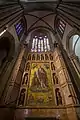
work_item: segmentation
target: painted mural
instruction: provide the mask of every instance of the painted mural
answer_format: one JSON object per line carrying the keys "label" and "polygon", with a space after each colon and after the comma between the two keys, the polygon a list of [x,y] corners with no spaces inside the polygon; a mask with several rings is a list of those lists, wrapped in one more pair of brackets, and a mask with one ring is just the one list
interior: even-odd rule
{"label": "painted mural", "polygon": [[38,105],[42,106],[40,105],[44,106],[46,106],[50,105],[48,106],[52,105],[50,106],[54,105],[53,92],[51,75],[50,64],[48,63],[32,63],[31,66],[30,78],[29,83],[27,98],[28,98],[27,101],[27,105],[30,106],[40,106]]}

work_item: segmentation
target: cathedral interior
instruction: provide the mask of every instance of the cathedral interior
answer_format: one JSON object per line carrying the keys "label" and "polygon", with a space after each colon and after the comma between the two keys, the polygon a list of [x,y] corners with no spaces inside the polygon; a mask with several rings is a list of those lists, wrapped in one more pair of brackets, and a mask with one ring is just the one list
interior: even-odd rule
{"label": "cathedral interior", "polygon": [[0,0],[0,120],[39,120],[80,120],[80,0]]}

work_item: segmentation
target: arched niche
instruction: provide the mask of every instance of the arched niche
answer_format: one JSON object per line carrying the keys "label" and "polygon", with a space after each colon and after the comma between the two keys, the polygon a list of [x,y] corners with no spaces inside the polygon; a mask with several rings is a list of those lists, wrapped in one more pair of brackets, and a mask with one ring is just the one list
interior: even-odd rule
{"label": "arched niche", "polygon": [[53,83],[55,84],[59,84],[59,81],[57,76],[56,73],[53,73]]}
{"label": "arched niche", "polygon": [[62,98],[61,93],[59,88],[56,88],[55,91],[56,97],[56,101],[57,105],[62,105]]}
{"label": "arched niche", "polygon": [[[8,64],[7,63],[12,61],[15,51],[15,42],[14,38],[10,33],[6,31],[0,38],[0,71],[3,67],[7,67],[4,65]],[[5,64],[5,63],[6,63],[6,64]]]}
{"label": "arched niche", "polygon": [[18,105],[22,105],[23,106],[24,105],[25,95],[26,90],[27,89],[23,88],[20,93]]}
{"label": "arched niche", "polygon": [[28,73],[25,73],[23,77],[22,86],[23,84],[27,85],[28,81]]}

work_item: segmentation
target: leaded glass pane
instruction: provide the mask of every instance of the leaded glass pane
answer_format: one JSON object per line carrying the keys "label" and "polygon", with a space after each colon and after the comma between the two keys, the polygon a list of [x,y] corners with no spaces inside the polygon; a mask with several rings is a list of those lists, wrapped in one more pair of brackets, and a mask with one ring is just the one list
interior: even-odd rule
{"label": "leaded glass pane", "polygon": [[49,42],[49,38],[48,40],[47,36],[42,37],[42,36],[37,37],[36,35],[33,39],[31,52],[46,52],[50,50]]}

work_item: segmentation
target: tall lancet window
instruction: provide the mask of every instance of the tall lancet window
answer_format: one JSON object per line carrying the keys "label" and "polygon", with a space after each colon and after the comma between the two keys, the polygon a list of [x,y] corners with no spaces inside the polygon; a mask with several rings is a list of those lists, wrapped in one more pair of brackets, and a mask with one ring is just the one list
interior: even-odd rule
{"label": "tall lancet window", "polygon": [[31,52],[45,52],[50,51],[50,49],[49,40],[47,36],[35,36],[33,39]]}

